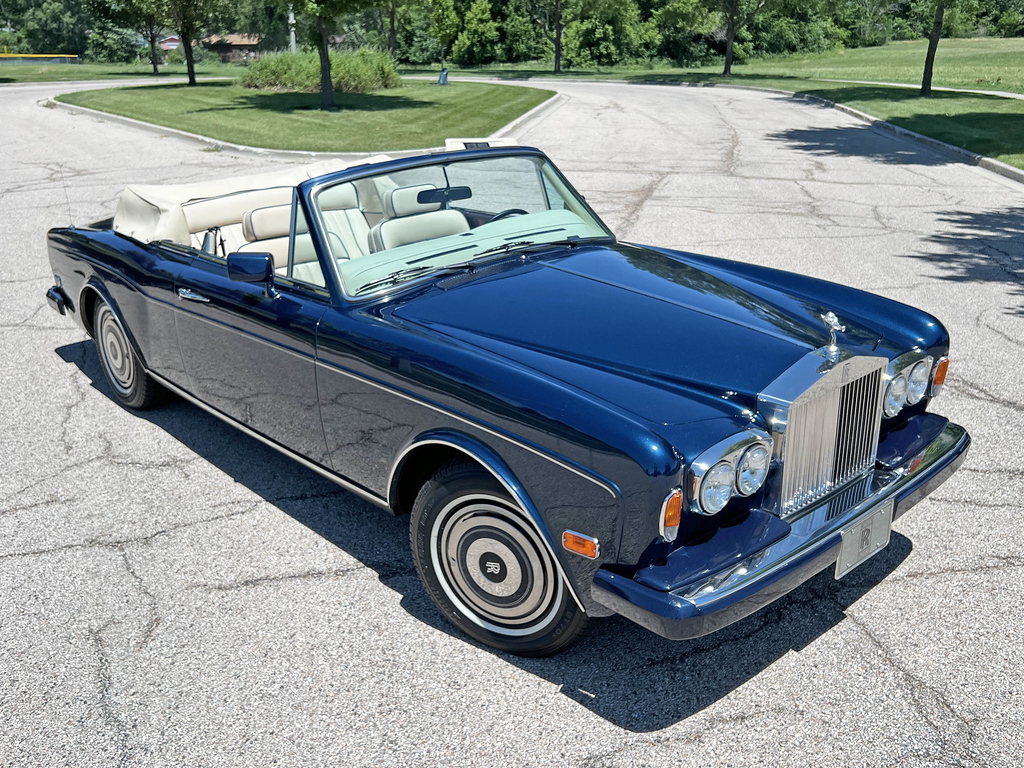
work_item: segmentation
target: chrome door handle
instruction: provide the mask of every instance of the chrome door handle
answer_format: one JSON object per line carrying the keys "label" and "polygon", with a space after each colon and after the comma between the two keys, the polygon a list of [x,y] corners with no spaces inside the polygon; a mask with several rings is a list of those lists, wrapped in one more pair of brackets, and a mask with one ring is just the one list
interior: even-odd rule
{"label": "chrome door handle", "polygon": [[179,288],[177,291],[179,298],[198,302],[209,303],[209,299],[186,288]]}

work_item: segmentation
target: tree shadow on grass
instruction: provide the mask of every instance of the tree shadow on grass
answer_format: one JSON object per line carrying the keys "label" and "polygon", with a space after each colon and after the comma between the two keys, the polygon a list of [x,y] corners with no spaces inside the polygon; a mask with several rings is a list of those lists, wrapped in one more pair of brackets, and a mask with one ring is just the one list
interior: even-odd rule
{"label": "tree shadow on grass", "polygon": [[[837,583],[829,569],[759,612],[730,627],[702,639],[671,643],[618,616],[594,621],[580,643],[561,655],[548,659],[524,659],[483,648],[523,670],[558,686],[564,695],[617,726],[635,732],[657,731],[692,716],[751,680],[789,652],[801,650],[844,621],[846,609],[885,578],[908,556],[913,546],[907,538],[894,532],[889,547]],[[306,527],[376,572],[381,583],[401,594],[403,608],[426,625],[475,645],[445,621],[426,595],[410,559],[407,518],[396,518],[366,503],[259,442],[240,433],[200,409],[177,399],[161,408],[131,414],[155,424],[199,456]],[[103,395],[111,396],[91,340],[59,347],[56,351],[63,360],[76,364]]]}
{"label": "tree shadow on grass", "polygon": [[[256,110],[286,114],[320,110],[320,94],[282,91],[247,90],[230,97],[225,96],[222,104],[191,109],[189,113],[205,113],[228,112],[238,110]],[[378,93],[358,94],[335,92],[336,111],[378,112],[432,107],[431,103],[401,95],[397,93],[384,95]],[[232,81],[219,82],[206,82],[190,87],[179,84],[166,84],[140,87],[148,90],[200,94],[206,91],[238,87]]]}
{"label": "tree shadow on grass", "polygon": [[14,78],[6,77],[0,77],[0,83],[13,83],[18,81]]}
{"label": "tree shadow on grass", "polygon": [[1006,308],[1008,314],[1024,316],[1024,205],[983,212],[944,211],[938,213],[938,220],[946,231],[929,236],[926,240],[939,248],[934,252],[906,256],[937,266],[940,271],[940,279],[953,282],[1006,284],[1019,301],[1018,305]]}

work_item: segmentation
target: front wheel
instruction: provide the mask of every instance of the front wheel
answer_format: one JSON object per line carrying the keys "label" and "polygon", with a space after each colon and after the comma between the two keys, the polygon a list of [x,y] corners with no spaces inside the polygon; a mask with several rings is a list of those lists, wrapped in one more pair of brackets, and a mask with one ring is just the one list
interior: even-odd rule
{"label": "front wheel", "polygon": [[106,301],[98,299],[94,310],[93,321],[94,338],[105,377],[117,400],[127,407],[135,409],[146,409],[158,403],[165,391],[145,370],[131,346],[117,316]]}
{"label": "front wheel", "polygon": [[586,625],[587,617],[575,601],[557,567],[554,557],[525,513],[491,475],[476,464],[455,461],[440,469],[420,490],[411,512],[410,539],[416,568],[430,597],[447,618],[466,634],[489,646],[521,656],[545,656],[560,653],[575,642]]}

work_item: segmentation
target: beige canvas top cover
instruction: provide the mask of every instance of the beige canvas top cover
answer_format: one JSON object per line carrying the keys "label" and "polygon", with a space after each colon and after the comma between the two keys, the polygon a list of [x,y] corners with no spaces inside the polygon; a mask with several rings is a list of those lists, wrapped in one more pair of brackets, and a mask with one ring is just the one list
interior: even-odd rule
{"label": "beige canvas top cover", "polygon": [[[358,165],[384,162],[393,159],[385,154],[352,162],[336,159],[259,174],[209,181],[171,185],[128,185],[120,195],[113,222],[113,230],[143,242],[168,240],[189,245],[192,232],[184,206],[193,206],[198,202],[248,192],[277,189],[283,192],[311,178]],[[290,202],[290,193],[284,202]]]}

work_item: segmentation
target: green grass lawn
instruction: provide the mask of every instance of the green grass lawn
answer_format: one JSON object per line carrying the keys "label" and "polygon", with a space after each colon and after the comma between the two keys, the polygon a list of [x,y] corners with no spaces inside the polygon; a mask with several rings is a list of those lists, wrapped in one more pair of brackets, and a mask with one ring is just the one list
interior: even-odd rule
{"label": "green grass lawn", "polygon": [[[0,83],[69,81],[121,79],[150,76],[157,80],[161,78],[174,76],[181,77],[187,75],[185,65],[168,65],[159,67],[159,75],[153,77],[151,65],[147,64],[132,64],[128,65],[84,63],[80,64],[0,64]],[[197,76],[210,76],[235,78],[241,76],[241,65],[223,63],[219,60],[213,62],[196,64]]]}
{"label": "green grass lawn", "polygon": [[443,88],[426,82],[407,81],[404,87],[367,94],[335,94],[338,110],[325,112],[318,109],[320,94],[261,91],[247,89],[228,83],[208,83],[189,88],[180,84],[95,90],[61,95],[59,101],[105,111],[234,143],[276,149],[343,152],[399,150],[441,146],[446,138],[487,136],[552,95],[550,90],[481,83],[462,83]]}
{"label": "green grass lawn", "polygon": [[[786,77],[801,79],[846,79],[919,84],[922,76],[927,40],[890,43],[879,47],[842,50],[823,54],[802,55],[750,61],[733,66],[737,76]],[[940,41],[934,68],[933,85],[1024,93],[1024,38],[979,38],[975,39],[945,39]],[[568,78],[640,80],[654,79],[679,81],[712,78],[721,72],[721,63],[711,66],[691,68],[641,67],[616,67],[565,71],[558,76]],[[553,77],[549,66],[530,63],[462,69],[450,66],[452,74],[476,75],[503,78]],[[407,74],[436,71],[435,67],[402,70]]]}

